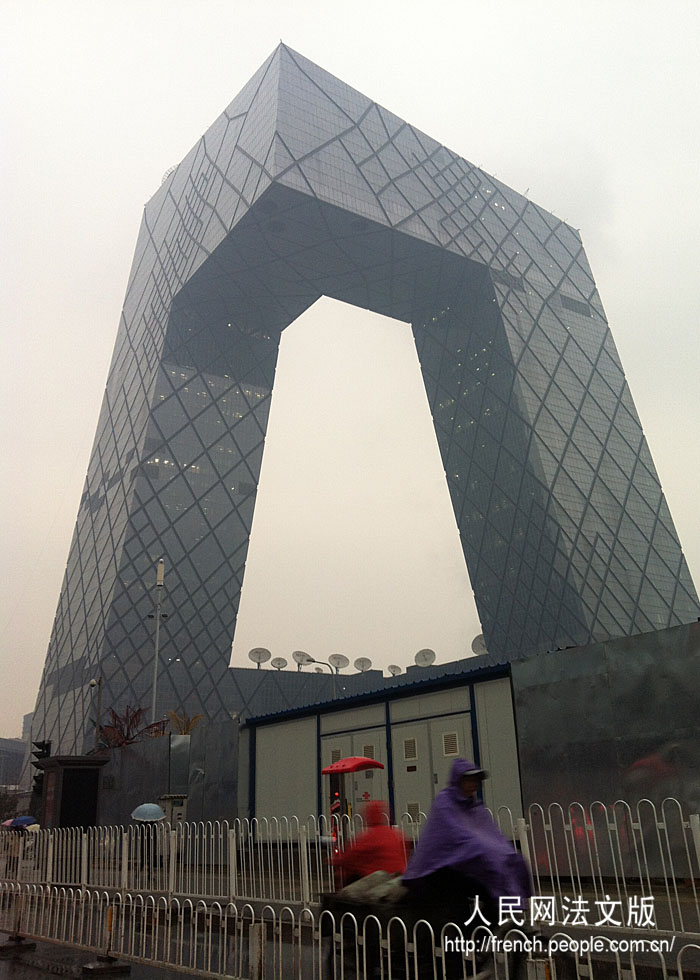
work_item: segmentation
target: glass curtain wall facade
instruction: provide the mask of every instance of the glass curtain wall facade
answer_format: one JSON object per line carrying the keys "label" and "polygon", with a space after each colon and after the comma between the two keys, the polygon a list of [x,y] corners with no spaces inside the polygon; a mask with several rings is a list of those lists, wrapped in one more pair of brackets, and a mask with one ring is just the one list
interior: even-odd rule
{"label": "glass curtain wall facade", "polygon": [[151,704],[155,562],[164,556],[167,568],[157,714],[181,706],[216,719],[226,716],[230,656],[281,331],[323,294],[403,321],[413,330],[458,526],[488,650],[504,659],[672,626],[698,617],[698,601],[577,231],[281,44],[164,183],[146,207],[37,704],[34,732],[66,750],[80,746],[92,711],[89,678],[101,673],[105,708]]}

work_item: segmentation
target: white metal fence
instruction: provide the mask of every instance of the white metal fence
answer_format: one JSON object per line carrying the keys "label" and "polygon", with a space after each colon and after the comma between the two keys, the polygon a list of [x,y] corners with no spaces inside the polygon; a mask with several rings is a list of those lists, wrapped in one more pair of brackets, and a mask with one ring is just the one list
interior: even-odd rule
{"label": "white metal fence", "polygon": [[250,904],[195,901],[170,898],[37,885],[19,885],[5,882],[0,885],[0,930],[100,954],[222,980],[372,980],[380,976],[389,980],[452,980],[479,977],[495,980],[520,980],[561,975],[590,978],[600,972],[608,980],[635,978],[640,965],[664,980],[671,972],[683,980],[685,971],[696,973],[700,962],[700,943],[675,944],[670,938],[617,942],[604,963],[584,948],[572,949],[570,936],[561,932],[542,940],[515,929],[497,936],[501,943],[494,943],[492,931],[482,928],[473,932],[452,922],[437,931],[424,919],[408,925],[401,919],[338,915],[301,908],[264,906],[257,910]]}
{"label": "white metal fence", "polygon": [[[166,823],[139,824],[127,827],[62,828],[21,833],[10,830],[0,831],[0,880],[126,892],[164,893],[171,897],[226,901],[251,899],[307,904],[316,900],[321,893],[333,890],[333,872],[328,860],[336,850],[342,850],[362,827],[361,817],[328,820],[311,816],[305,822],[296,817],[178,824],[175,828]],[[415,840],[418,824],[406,825],[407,857]]]}
{"label": "white metal fence", "polygon": [[[170,900],[228,904],[252,901],[312,907],[322,893],[334,890],[333,872],[328,861],[336,849],[342,850],[363,826],[360,816],[330,820],[323,817],[258,819],[170,825],[162,823],[117,827],[72,828],[20,833],[9,830],[0,832],[0,881],[134,895],[152,895]],[[613,902],[616,910],[607,925],[628,927],[631,901],[652,901],[655,929],[700,934],[700,820],[696,814],[685,816],[678,801],[669,799],[658,807],[646,799],[633,806],[621,800],[613,804],[531,806],[524,820],[504,807],[495,815],[500,827],[524,853],[532,868],[535,894],[552,899],[552,923],[570,924],[575,911],[579,921],[587,905],[592,920],[601,902]],[[410,851],[426,816],[415,822],[406,814],[401,822]]]}
{"label": "white metal fence", "polygon": [[688,933],[700,933],[700,819],[697,814],[684,815],[679,801],[668,798],[658,806],[646,799],[632,805],[622,800],[609,805],[599,802],[585,806],[576,802],[565,808],[558,804],[529,806],[527,821],[514,821],[508,810],[499,811],[497,818],[502,830],[518,842],[531,865],[535,895],[553,897],[555,910],[554,921],[565,925],[570,923],[576,911],[575,903],[579,898],[579,912],[586,905],[592,917],[604,906],[614,903],[607,925],[628,927],[631,907],[638,909],[642,898],[653,904],[655,928]]}

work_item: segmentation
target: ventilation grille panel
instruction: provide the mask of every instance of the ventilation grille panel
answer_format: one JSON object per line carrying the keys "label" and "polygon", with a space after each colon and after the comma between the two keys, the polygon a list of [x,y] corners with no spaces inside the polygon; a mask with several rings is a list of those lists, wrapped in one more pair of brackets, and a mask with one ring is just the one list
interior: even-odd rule
{"label": "ventilation grille panel", "polygon": [[455,732],[451,732],[442,734],[443,750],[444,756],[457,756],[459,753],[459,747],[458,734]]}

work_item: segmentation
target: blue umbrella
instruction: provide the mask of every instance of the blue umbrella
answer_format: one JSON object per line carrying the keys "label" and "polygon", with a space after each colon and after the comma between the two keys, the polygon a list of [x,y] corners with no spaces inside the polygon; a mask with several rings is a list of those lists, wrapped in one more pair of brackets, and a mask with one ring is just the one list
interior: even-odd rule
{"label": "blue umbrella", "polygon": [[165,813],[159,805],[154,803],[145,803],[138,806],[131,814],[131,818],[136,821],[145,822],[157,822],[165,819]]}
{"label": "blue umbrella", "polygon": [[37,819],[34,816],[27,815],[21,816],[14,818],[9,826],[14,827],[23,828],[38,823]]}

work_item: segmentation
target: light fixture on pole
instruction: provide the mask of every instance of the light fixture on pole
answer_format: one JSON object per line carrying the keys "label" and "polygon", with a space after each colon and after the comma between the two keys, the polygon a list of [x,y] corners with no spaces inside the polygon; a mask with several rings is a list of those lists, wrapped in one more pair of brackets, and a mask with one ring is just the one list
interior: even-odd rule
{"label": "light fixture on pole", "polygon": [[94,744],[94,750],[96,753],[99,749],[99,735],[101,728],[101,715],[102,693],[102,677],[101,675],[96,679],[91,679],[89,682],[89,686],[93,688],[97,687],[97,701],[95,725]]}
{"label": "light fixture on pole", "polygon": [[157,563],[156,593],[155,628],[154,661],[152,692],[151,724],[154,724],[156,720],[156,703],[159,655],[159,640],[161,613],[162,596],[164,583],[164,559],[160,558]]}
{"label": "light fixture on pole", "polygon": [[337,699],[336,698],[336,672],[329,662],[319,660],[308,655],[307,656],[308,658],[307,663],[311,663],[322,664],[328,666],[332,676],[333,684],[333,700]]}

